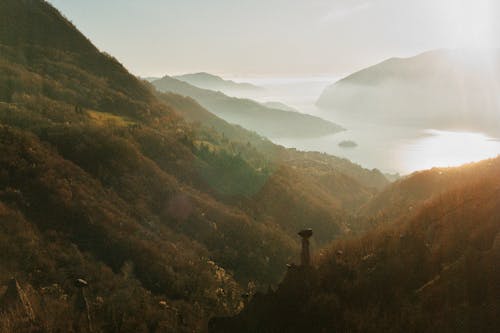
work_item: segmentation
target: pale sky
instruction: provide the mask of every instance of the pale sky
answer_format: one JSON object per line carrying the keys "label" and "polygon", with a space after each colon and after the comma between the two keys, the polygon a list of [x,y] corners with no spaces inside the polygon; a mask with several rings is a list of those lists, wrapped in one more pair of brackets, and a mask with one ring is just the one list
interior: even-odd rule
{"label": "pale sky", "polygon": [[134,74],[142,76],[156,76],[204,71],[229,77],[261,77],[336,76],[346,74],[394,56],[409,56],[432,49],[441,48],[476,47],[500,48],[500,0],[84,0],[49,0],[102,50],[112,54]]}

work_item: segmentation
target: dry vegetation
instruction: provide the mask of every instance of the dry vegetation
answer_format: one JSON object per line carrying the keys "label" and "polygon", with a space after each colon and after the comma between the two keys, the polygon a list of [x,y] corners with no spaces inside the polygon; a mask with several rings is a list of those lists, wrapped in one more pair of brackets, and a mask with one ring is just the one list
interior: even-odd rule
{"label": "dry vegetation", "polygon": [[[311,286],[308,292],[301,294],[305,288],[289,282],[294,280],[287,278],[276,292],[255,300],[256,304],[234,319],[220,322],[212,331],[217,332],[267,330],[271,332],[289,331],[294,332],[308,331],[313,332],[335,331],[344,332],[496,332],[499,326],[500,272],[498,264],[500,257],[500,158],[458,168],[435,170],[415,174],[395,184],[374,199],[379,209],[389,213],[396,207],[393,218],[360,237],[335,241],[332,245],[316,256],[317,276],[308,276]],[[412,214],[405,214],[393,200],[399,198],[410,198],[414,193]],[[447,180],[434,188],[436,177]],[[403,199],[404,204],[410,204],[408,199]],[[431,190],[439,188],[438,194]],[[423,182],[429,178],[433,182]]]}
{"label": "dry vegetation", "polygon": [[[5,0],[0,3],[0,263],[0,286],[14,275],[28,292],[37,319],[26,324],[23,314],[10,309],[2,310],[2,330],[54,332],[85,331],[84,323],[74,317],[82,313],[75,304],[75,279],[82,278],[89,282],[88,295],[94,331],[137,332],[204,330],[209,316],[234,314],[241,306],[241,294],[249,283],[261,289],[280,280],[285,265],[296,252],[295,229],[319,219],[314,226],[325,234],[323,241],[335,238],[348,230],[340,216],[346,216],[387,182],[379,172],[365,170],[344,160],[286,150],[254,134],[221,121],[192,101],[172,94],[157,94],[126,71],[115,59],[101,53],[48,3],[38,0]],[[284,202],[275,207],[268,200],[278,194],[295,204],[292,211],[283,216]],[[337,180],[355,191],[346,199],[331,189]],[[188,111],[207,120],[202,124],[185,123]]]}
{"label": "dry vegetation", "polygon": [[[368,171],[345,160],[318,153],[305,153],[280,147],[251,132],[218,119],[188,97],[153,92],[151,87],[132,76],[113,58],[100,53],[47,2],[36,0],[3,0],[0,9],[0,286],[15,276],[27,294],[36,317],[29,321],[22,309],[1,305],[0,332],[73,332],[86,330],[74,280],[82,278],[88,282],[87,297],[94,332],[205,331],[208,317],[235,315],[242,307],[241,293],[278,282],[290,257],[299,251],[294,237],[297,229],[313,226],[319,246],[343,235],[351,238],[336,241],[317,258],[318,270],[317,283],[307,298],[286,298],[291,306],[283,310],[281,301],[261,308],[274,317],[252,319],[269,328],[363,332],[439,331],[488,332],[498,327],[499,272],[500,158],[456,169],[436,169],[412,175],[377,194],[388,182],[377,170]],[[377,227],[360,237],[358,233],[373,225]],[[240,331],[252,329],[249,321]]]}

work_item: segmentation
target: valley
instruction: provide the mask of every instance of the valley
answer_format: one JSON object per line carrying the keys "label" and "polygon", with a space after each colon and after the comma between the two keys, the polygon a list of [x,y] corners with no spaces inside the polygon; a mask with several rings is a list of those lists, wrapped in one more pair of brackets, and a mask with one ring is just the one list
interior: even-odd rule
{"label": "valley", "polygon": [[[394,84],[393,77],[426,86],[432,71],[440,73],[437,85],[444,79],[443,69],[463,70],[463,58],[449,64],[438,50],[408,59],[391,59],[338,80],[331,76],[238,78],[197,71],[188,74],[134,75],[118,58],[105,52],[82,30],[56,8],[57,1],[31,0],[0,0],[0,333],[119,332],[495,332],[499,322],[500,201],[500,147],[494,122],[498,109],[487,101],[495,76],[484,80],[484,68],[460,72],[471,79],[474,107],[463,107],[463,117],[447,121],[457,105],[452,103],[441,112],[433,96],[421,98],[429,103],[417,122],[410,114],[419,110],[407,82],[398,82],[398,99],[379,92]],[[142,4],[124,4],[116,12],[117,18],[133,5],[138,14]],[[175,30],[164,30],[165,36],[191,36]],[[344,89],[351,81],[358,82],[346,98]],[[412,104],[404,116],[396,113],[405,104]],[[484,106],[486,112],[480,117],[471,111]],[[456,95],[457,81],[446,92]],[[432,89],[417,88],[418,92],[432,95]],[[177,10],[186,4],[175,3],[168,9]],[[422,59],[433,70],[422,71]]]}
{"label": "valley", "polygon": [[[239,78],[235,80],[245,82],[252,82],[265,88],[265,92],[244,95],[261,102],[272,100],[278,100],[300,111],[336,122],[347,130],[335,134],[316,137],[272,136],[271,140],[276,143],[287,147],[310,151],[319,151],[348,159],[368,169],[378,169],[385,173],[406,175],[416,171],[436,167],[457,166],[471,162],[494,157],[500,152],[500,145],[496,135],[490,134],[485,130],[481,131],[453,130],[438,130],[432,127],[404,124],[382,123],[373,120],[352,118],[341,110],[335,109],[319,109],[315,104],[317,98],[330,83],[337,79],[326,77],[305,77],[301,78]],[[354,140],[358,145],[355,149],[345,150],[337,145],[344,140]]]}

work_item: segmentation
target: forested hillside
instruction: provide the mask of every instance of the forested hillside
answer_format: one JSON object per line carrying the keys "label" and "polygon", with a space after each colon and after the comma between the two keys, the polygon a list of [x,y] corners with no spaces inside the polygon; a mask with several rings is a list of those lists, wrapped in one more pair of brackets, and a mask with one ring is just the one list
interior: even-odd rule
{"label": "forested hillside", "polygon": [[[238,317],[214,320],[212,332],[252,332],[256,331],[279,332],[320,332],[329,331],[352,332],[495,332],[499,325],[500,269],[498,265],[500,258],[500,187],[499,158],[473,165],[441,171],[441,176],[447,178],[433,197],[427,189],[428,200],[413,200],[414,207],[412,213],[405,213],[384,193],[376,201],[383,211],[397,210],[390,224],[386,223],[360,237],[335,241],[331,246],[317,254],[315,268],[291,269],[277,291],[261,295],[257,294],[243,312]],[[385,193],[391,193],[421,185],[423,189],[433,187],[422,182],[422,177],[434,175],[432,171],[416,174],[390,187]],[[449,181],[460,174],[460,184]]]}
{"label": "forested hillside", "polygon": [[0,5],[0,209],[0,286],[14,276],[27,292],[35,314],[35,322],[25,323],[22,312],[1,311],[0,332],[23,331],[35,328],[47,332],[81,331],[83,324],[72,319],[77,311],[75,279],[85,279],[89,285],[87,293],[95,331],[139,332],[170,331],[204,331],[209,316],[234,314],[241,306],[241,295],[249,286],[261,288],[279,281],[286,265],[297,252],[296,229],[311,225],[323,234],[319,241],[324,243],[358,229],[348,223],[353,212],[372,197],[387,181],[380,172],[365,170],[347,161],[317,153],[304,153],[275,146],[264,138],[218,119],[193,101],[174,94],[159,94],[130,74],[111,56],[101,53],[47,2],[39,0],[1,0]]}
{"label": "forested hillside", "polygon": [[413,214],[418,206],[427,201],[441,198],[439,197],[448,191],[462,187],[465,183],[475,182],[489,175],[500,174],[500,159],[496,158],[466,165],[459,168],[435,168],[428,170],[417,172],[407,177],[395,182],[372,198],[368,203],[361,208],[360,213],[378,224],[393,221],[399,217]]}

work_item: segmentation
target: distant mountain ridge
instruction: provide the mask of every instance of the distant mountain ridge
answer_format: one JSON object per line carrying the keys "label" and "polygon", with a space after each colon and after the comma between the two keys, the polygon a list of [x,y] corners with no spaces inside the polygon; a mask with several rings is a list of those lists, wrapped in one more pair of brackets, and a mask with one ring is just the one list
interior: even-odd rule
{"label": "distant mountain ridge", "polygon": [[187,83],[168,76],[166,76],[161,79],[151,82],[157,89],[163,92],[171,92],[190,97],[194,99],[205,108],[214,114],[231,123],[237,124],[248,129],[270,138],[277,137],[314,137],[336,133],[344,129],[340,126],[317,117],[300,113],[270,108],[252,100],[230,97],[222,93],[196,87]]}
{"label": "distant mountain ridge", "polygon": [[269,108],[277,109],[286,111],[295,112],[300,112],[294,108],[280,102],[270,101],[268,102],[261,103],[265,106]]}
{"label": "distant mountain ridge", "polygon": [[392,58],[378,64],[354,73],[326,88],[317,101],[319,107],[331,110],[342,116],[353,117],[376,122],[392,123],[449,130],[469,130],[500,134],[500,98],[498,92],[500,88],[500,50],[438,50],[428,52],[409,58]]}
{"label": "distant mountain ridge", "polygon": [[157,77],[141,77],[140,79],[144,80],[148,82],[152,82],[161,78]]}
{"label": "distant mountain ridge", "polygon": [[174,76],[172,77],[176,79],[190,84],[199,88],[212,90],[216,91],[220,91],[226,93],[231,94],[231,92],[239,92],[260,91],[264,90],[264,88],[248,83],[241,83],[230,80],[226,80],[221,77],[211,74],[204,72],[197,73],[187,74]]}

